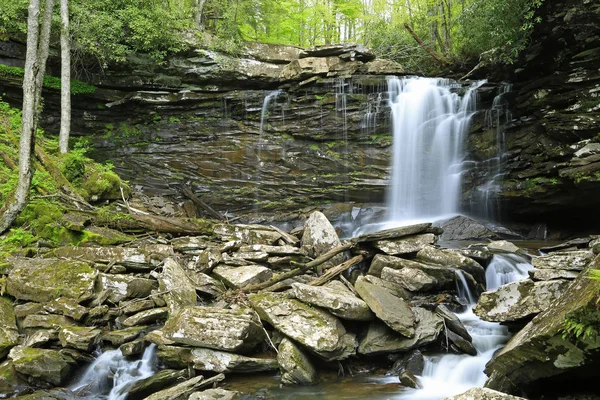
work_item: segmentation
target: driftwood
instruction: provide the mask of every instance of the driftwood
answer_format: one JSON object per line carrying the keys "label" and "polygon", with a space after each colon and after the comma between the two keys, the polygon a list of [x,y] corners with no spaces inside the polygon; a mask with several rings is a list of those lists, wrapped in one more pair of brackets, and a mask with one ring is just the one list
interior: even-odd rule
{"label": "driftwood", "polygon": [[324,274],[320,277],[310,282],[309,281],[309,285],[316,286],[320,286],[326,283],[340,274],[351,267],[361,262],[365,259],[365,256],[361,254],[348,260],[341,264],[330,269]]}
{"label": "driftwood", "polygon": [[300,240],[294,236],[272,225],[270,225],[270,229],[271,228],[281,235],[283,240],[287,243],[293,245],[297,245]]}
{"label": "driftwood", "polygon": [[223,220],[223,216],[216,211],[203,201],[194,194],[191,189],[187,187],[183,187],[182,190],[185,196],[186,196],[198,207],[202,209],[208,213],[212,218],[219,220]]}
{"label": "driftwood", "polygon": [[438,62],[443,65],[449,64],[449,61],[443,57],[424,43],[422,39],[415,33],[408,23],[405,23],[404,26],[405,28],[411,35],[418,44]]}
{"label": "driftwood", "polygon": [[369,242],[383,240],[389,240],[396,239],[407,236],[427,232],[431,229],[431,223],[422,223],[413,225],[394,228],[384,230],[373,233],[365,234],[355,238],[351,240],[356,243]]}

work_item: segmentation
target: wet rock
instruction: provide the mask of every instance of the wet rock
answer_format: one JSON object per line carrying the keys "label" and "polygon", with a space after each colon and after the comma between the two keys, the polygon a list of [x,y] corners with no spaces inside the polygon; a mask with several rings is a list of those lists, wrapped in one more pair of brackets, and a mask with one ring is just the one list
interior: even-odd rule
{"label": "wet rock", "polygon": [[473,388],[462,394],[450,397],[445,398],[444,400],[525,400],[524,398],[511,395],[486,388]]}
{"label": "wet rock", "polygon": [[465,271],[472,275],[480,283],[485,282],[485,272],[483,267],[475,261],[455,251],[448,249],[440,249],[430,246],[428,246],[417,253],[417,259],[429,263],[437,264],[449,267],[452,266]]}
{"label": "wet rock", "polygon": [[396,361],[390,372],[400,376],[405,371],[409,372],[413,375],[417,376],[421,376],[423,372],[425,363],[425,359],[421,351],[417,350],[412,350],[401,358]]}
{"label": "wet rock", "polygon": [[276,329],[311,351],[327,360],[342,360],[355,353],[356,341],[355,336],[347,332],[343,325],[336,317],[321,309],[311,307],[297,300],[288,298],[286,295],[274,293],[250,294],[248,297],[253,307],[263,320],[269,323]]}
{"label": "wet rock", "polygon": [[188,306],[193,306],[197,304],[196,291],[192,283],[179,263],[173,258],[167,258],[164,262],[162,273],[158,274],[159,290],[164,293],[162,296],[166,303],[170,314],[172,314]]}
{"label": "wet rock", "polygon": [[70,373],[75,363],[73,359],[62,355],[59,351],[47,349],[27,348],[20,346],[12,348],[9,354],[9,359],[11,360],[16,371],[28,377],[57,386],[64,384],[69,377],[70,379]]}
{"label": "wet rock", "polygon": [[128,299],[147,297],[156,286],[156,282],[152,280],[137,277],[129,275],[117,275],[100,273],[98,277],[97,292],[107,291],[108,295],[108,300],[115,304]]}
{"label": "wet rock", "polygon": [[26,317],[21,324],[22,329],[39,328],[58,328],[62,327],[75,325],[75,321],[71,319],[64,316],[50,314],[46,315],[31,314]]}
{"label": "wet rock", "polygon": [[8,353],[10,349],[18,344],[19,337],[15,314],[13,307],[10,300],[4,297],[0,297],[0,360],[4,358]]}
{"label": "wet rock", "polygon": [[150,299],[138,299],[121,303],[120,304],[120,308],[124,315],[129,315],[136,314],[136,313],[150,309],[155,307],[156,305],[154,301]]}
{"label": "wet rock", "polygon": [[249,245],[258,244],[274,245],[282,237],[281,234],[269,227],[260,225],[237,225],[219,224],[214,226],[214,233],[222,238],[223,241],[238,240],[243,244]]}
{"label": "wet rock", "polygon": [[146,341],[142,339],[137,339],[127,343],[122,344],[119,348],[123,356],[128,357],[139,355],[143,354],[146,346]]}
{"label": "wet rock", "polygon": [[112,331],[102,334],[100,340],[111,343],[112,346],[120,346],[125,343],[132,341],[139,337],[142,333],[147,327],[143,326],[135,326],[127,328],[120,330],[116,330]]}
{"label": "wet rock", "polygon": [[241,392],[227,390],[220,388],[213,388],[215,389],[210,389],[199,392],[193,393],[189,398],[189,400],[233,400],[237,399],[241,397]]}
{"label": "wet rock", "polygon": [[464,353],[473,356],[477,356],[477,350],[473,345],[470,340],[467,340],[461,336],[448,329],[444,330],[445,339],[450,343],[450,347],[459,353]]}
{"label": "wet rock", "polygon": [[158,321],[165,320],[169,314],[169,310],[165,307],[161,307],[143,311],[128,317],[122,322],[125,327],[131,327],[135,326],[148,325],[154,323]]}
{"label": "wet rock", "polygon": [[[302,239],[302,252],[310,257],[315,258],[326,253],[332,249],[341,246],[341,242],[334,228],[324,214],[318,211],[312,213],[306,222]],[[339,259],[339,255],[333,258],[335,259]]]}
{"label": "wet rock", "polygon": [[251,350],[264,340],[264,336],[262,326],[251,309],[221,309],[197,306],[185,308],[179,312],[170,316],[162,330],[165,337],[176,343],[233,352],[246,352]]}
{"label": "wet rock", "polygon": [[58,257],[75,259],[98,263],[113,264],[122,265],[133,271],[150,271],[156,267],[166,258],[173,255],[173,250],[171,246],[156,244],[149,244],[137,248],[115,247],[106,246],[104,247],[61,247],[53,253]]}
{"label": "wet rock", "polygon": [[88,352],[92,350],[102,332],[101,330],[90,327],[63,327],[60,331],[58,336],[62,347],[68,347]]}
{"label": "wet rock", "polygon": [[163,389],[172,385],[178,381],[187,378],[187,370],[174,370],[166,369],[160,371],[153,375],[147,378],[139,380],[124,388],[122,393],[127,393],[126,399],[130,400],[142,400],[151,395]]}
{"label": "wet rock", "polygon": [[537,269],[528,271],[529,275],[533,281],[544,281],[560,279],[567,279],[572,280],[578,277],[580,272],[576,271],[565,270],[549,269]]}
{"label": "wet rock", "polygon": [[213,275],[224,282],[228,286],[232,288],[241,288],[250,285],[267,281],[273,276],[273,272],[269,268],[258,265],[247,265],[249,266],[244,266],[232,268],[226,267],[218,267],[213,270]]}
{"label": "wet rock", "polygon": [[34,301],[38,303],[50,302],[58,297],[74,298],[78,303],[91,299],[94,294],[94,283],[98,272],[85,262],[70,260],[45,260],[39,263],[28,261],[23,262],[13,258],[14,267],[7,279],[7,293],[18,299]]}
{"label": "wet rock", "polygon": [[429,291],[436,288],[448,286],[448,282],[446,281],[439,282],[436,278],[420,268],[405,267],[398,270],[384,267],[381,274],[381,278],[384,280],[397,283],[404,288],[412,292]]}
{"label": "wet rock", "polygon": [[444,319],[445,327],[450,330],[457,334],[469,342],[472,342],[472,337],[464,326],[462,322],[455,313],[451,311],[445,306],[442,304],[438,304],[435,311],[437,315]]}
{"label": "wet rock", "polygon": [[223,283],[215,279],[210,276],[200,272],[191,271],[187,271],[186,274],[192,283],[196,291],[200,292],[202,294],[214,297],[221,295],[226,289]]}
{"label": "wet rock", "polygon": [[399,376],[400,384],[403,386],[413,388],[420,388],[421,386],[419,382],[417,377],[412,373],[409,371],[403,371]]}
{"label": "wet rock", "polygon": [[213,377],[206,379],[202,376],[197,376],[172,387],[153,393],[144,400],[173,400],[188,399],[192,393],[197,391],[205,387],[208,387],[224,380],[226,378],[222,373]]}
{"label": "wet rock", "polygon": [[399,297],[391,291],[383,287],[377,286],[369,282],[362,276],[357,279],[354,287],[361,297],[375,314],[379,318],[395,331],[409,338],[415,337],[415,317],[407,302],[403,298]]}
{"label": "wet rock", "polygon": [[8,360],[0,363],[0,392],[4,395],[9,397],[13,396],[27,388],[29,386],[25,380],[20,376],[14,368],[13,361]]}
{"label": "wet rock", "polygon": [[487,227],[481,223],[473,219],[460,215],[458,215],[450,219],[442,221],[437,221],[434,225],[440,227],[444,230],[439,239],[443,241],[464,240],[498,239],[497,235]]}
{"label": "wet rock", "polygon": [[239,373],[262,372],[276,370],[278,366],[277,360],[270,358],[254,358],[227,352],[203,348],[196,348],[191,350],[189,359],[194,369],[202,371],[208,371],[220,373],[228,373],[232,372]]}
{"label": "wet rock", "polygon": [[63,315],[67,317],[71,318],[77,321],[82,321],[86,317],[88,313],[88,309],[78,304],[76,300],[70,298],[62,297],[43,305],[44,310],[50,313],[55,314]]}
{"label": "wet rock", "polygon": [[383,252],[389,255],[400,255],[419,252],[418,251],[426,246],[434,244],[436,238],[434,234],[428,233],[426,234],[416,235],[394,240],[382,240],[373,242],[373,246]]}
{"label": "wet rock", "polygon": [[520,248],[514,244],[510,242],[503,240],[499,240],[501,241],[493,241],[487,244],[486,245],[487,248],[491,250],[501,251],[511,253],[515,253],[519,252]]}
{"label": "wet rock", "polygon": [[489,377],[485,387],[510,393],[525,391],[541,379],[556,379],[561,378],[573,382],[573,377],[590,376],[597,376],[597,356],[600,349],[600,341],[596,335],[589,336],[581,335],[576,339],[573,335],[565,334],[565,319],[572,318],[581,322],[586,321],[597,326],[598,320],[597,300],[600,287],[600,283],[585,276],[590,269],[600,269],[600,256],[596,258],[568,288],[563,295],[555,300],[513,337],[504,348],[500,350],[486,366],[486,373]]}
{"label": "wet rock", "polygon": [[296,283],[292,284],[292,296],[305,303],[321,307],[326,309],[339,318],[350,320],[365,321],[371,320],[374,316],[365,302],[357,297],[342,283],[338,281],[333,281],[325,286],[313,286],[300,283]]}
{"label": "wet rock", "polygon": [[407,351],[434,342],[438,337],[443,328],[443,320],[432,312],[416,306],[413,310],[416,321],[415,333],[413,337],[409,338],[404,337],[389,329],[386,325],[379,322],[374,322],[370,325],[366,335],[361,341],[358,348],[359,354],[382,354]]}
{"label": "wet rock", "polygon": [[566,280],[558,280],[534,282],[528,279],[524,280],[518,281],[507,284],[500,287],[496,290],[483,293],[473,310],[475,314],[484,320],[492,322],[499,322],[516,321],[539,313],[547,309],[553,301],[561,296],[565,291],[571,282]]}
{"label": "wet rock", "polygon": [[590,251],[581,250],[583,251],[559,252],[555,252],[545,256],[535,257],[532,261],[533,266],[540,269],[557,269],[579,271],[583,270],[587,264],[588,264],[594,259],[594,254]]}
{"label": "wet rock", "polygon": [[316,380],[316,371],[307,355],[297,346],[293,342],[286,338],[284,338],[280,344],[278,350],[277,360],[281,371],[281,382],[285,385],[307,385],[314,384]]}

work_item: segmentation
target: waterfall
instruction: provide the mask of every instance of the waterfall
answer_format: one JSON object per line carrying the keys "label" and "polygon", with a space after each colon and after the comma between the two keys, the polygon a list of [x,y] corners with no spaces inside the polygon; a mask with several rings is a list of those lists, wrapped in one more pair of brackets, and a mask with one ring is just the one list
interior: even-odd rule
{"label": "waterfall", "polygon": [[[487,378],[484,372],[485,365],[492,357],[495,352],[507,343],[510,337],[508,328],[499,324],[482,321],[471,310],[476,303],[475,297],[471,291],[461,271],[457,271],[457,291],[462,299],[468,303],[467,310],[458,316],[473,339],[472,343],[477,351],[477,356],[472,356],[461,354],[441,354],[427,356],[423,373],[419,378],[422,389],[412,389],[402,394],[399,398],[409,400],[436,400],[462,393],[473,387],[483,386]],[[505,255],[495,255],[486,272],[486,290],[492,290],[498,287],[499,282],[507,283],[511,281],[526,278],[528,269],[533,268],[525,259],[517,255],[509,254]]]}
{"label": "waterfall", "polygon": [[394,145],[393,150],[392,176],[388,199],[389,220],[393,223],[410,220],[437,219],[441,216],[458,212],[462,170],[463,144],[470,120],[476,109],[476,90],[483,82],[474,83],[461,98],[454,89],[461,89],[462,86],[445,79],[421,78],[404,78],[388,77],[389,105],[391,109]]}
{"label": "waterfall", "polygon": [[98,396],[104,396],[108,400],[125,400],[127,396],[127,389],[136,381],[150,377],[156,372],[155,366],[155,357],[156,345],[154,343],[145,349],[141,359],[132,361],[123,356],[119,349],[105,351],[92,363],[91,363],[82,377],[69,387],[74,392],[87,398]]}

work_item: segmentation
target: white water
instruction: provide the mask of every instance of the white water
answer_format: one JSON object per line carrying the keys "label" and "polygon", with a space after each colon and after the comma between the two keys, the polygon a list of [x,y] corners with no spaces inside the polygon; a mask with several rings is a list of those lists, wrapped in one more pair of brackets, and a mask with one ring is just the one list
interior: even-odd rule
{"label": "white water", "polygon": [[476,90],[484,81],[473,84],[462,97],[451,90],[462,87],[444,79],[422,78],[404,78],[388,77],[389,100],[392,116],[393,138],[394,146],[393,151],[392,178],[388,196],[389,221],[395,225],[401,225],[408,220],[439,219],[439,216],[458,213],[459,208],[464,140],[469,127],[469,122],[476,109]]}
{"label": "white water", "polygon": [[[473,314],[472,307],[477,303],[461,272],[457,270],[457,291],[468,304],[466,311],[458,315],[473,339],[472,343],[477,351],[477,356],[450,354],[427,356],[423,375],[418,378],[422,388],[417,390],[410,390],[399,397],[408,400],[437,400],[462,393],[473,387],[482,387],[487,379],[484,370],[486,364],[497,350],[501,348],[509,340],[510,336],[507,328],[498,324],[483,321]],[[527,271],[533,267],[523,258],[517,255],[495,255],[486,271],[486,290],[493,290],[501,284],[507,283],[527,277]]]}
{"label": "white water", "polygon": [[132,361],[125,358],[119,349],[106,351],[99,356],[87,369],[83,376],[69,387],[74,393],[79,393],[87,398],[105,398],[108,400],[125,400],[127,396],[127,388],[136,381],[147,378],[156,373],[155,365],[155,355],[156,345],[152,344],[145,350],[141,359]]}

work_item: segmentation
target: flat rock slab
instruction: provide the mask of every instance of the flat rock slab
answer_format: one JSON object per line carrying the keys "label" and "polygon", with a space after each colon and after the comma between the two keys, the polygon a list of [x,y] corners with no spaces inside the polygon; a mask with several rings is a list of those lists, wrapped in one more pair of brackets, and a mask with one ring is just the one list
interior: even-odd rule
{"label": "flat rock slab", "polygon": [[90,262],[123,265],[134,271],[149,271],[155,268],[166,258],[173,255],[173,250],[171,246],[156,244],[148,244],[137,248],[117,247],[61,247],[53,253],[58,257],[82,260]]}
{"label": "flat rock slab", "polygon": [[228,286],[232,288],[242,288],[246,286],[255,284],[267,281],[273,276],[273,272],[269,268],[258,265],[247,265],[249,266],[244,266],[232,268],[226,267],[216,267],[213,271],[213,275],[218,279],[224,282]]}
{"label": "flat rock slab", "polygon": [[252,350],[265,339],[262,325],[252,310],[246,309],[223,309],[197,306],[195,307],[188,307],[169,317],[162,331],[166,338],[176,343],[233,352],[244,352]]}
{"label": "flat rock slab", "polygon": [[152,394],[144,400],[175,400],[188,399],[191,395],[193,393],[203,388],[212,386],[224,380],[226,378],[222,373],[213,377],[206,379],[202,376],[198,376],[185,381],[179,384]]}
{"label": "flat rock slab", "polygon": [[431,246],[427,246],[417,253],[417,259],[426,263],[431,263],[449,267],[455,267],[465,271],[472,275],[479,283],[485,282],[485,271],[482,265],[481,265],[472,259],[461,254],[459,252],[448,249],[441,249]]}
{"label": "flat rock slab", "polygon": [[383,287],[377,286],[369,282],[364,276],[360,276],[355,283],[356,290],[361,297],[375,314],[381,320],[392,329],[406,337],[411,338],[415,336],[415,327],[416,319],[411,309],[406,301],[402,298],[398,297],[391,291]]}
{"label": "flat rock slab", "polygon": [[238,250],[243,253],[246,252],[253,252],[266,253],[270,256],[277,256],[300,255],[300,249],[296,247],[288,245],[280,246],[258,245],[251,245],[249,246],[243,246]]}
{"label": "flat rock slab", "polygon": [[382,269],[381,279],[398,284],[407,290],[413,292],[431,291],[437,289],[450,288],[455,283],[455,274],[452,269],[441,267],[424,267],[420,267],[415,268],[411,267],[406,267],[398,270],[386,267]]}
{"label": "flat rock slab", "polygon": [[162,297],[166,301],[168,309],[171,314],[175,313],[183,308],[197,304],[196,291],[194,286],[179,263],[173,258],[168,258],[164,261],[162,273],[158,274],[159,289],[161,293],[164,293]]}
{"label": "flat rock slab", "polygon": [[127,318],[122,322],[125,327],[130,327],[142,325],[148,325],[161,320],[165,320],[169,314],[169,310],[165,307],[161,307],[142,311],[131,316]]}
{"label": "flat rock slab", "polygon": [[208,371],[220,373],[228,373],[232,372],[239,373],[260,372],[277,370],[279,365],[276,359],[272,358],[254,358],[227,352],[217,350],[202,348],[191,349],[190,360],[194,369],[202,371]]}
{"label": "flat rock slab", "polygon": [[150,377],[136,381],[128,386],[124,387],[119,394],[127,392],[126,399],[131,400],[141,400],[154,393],[174,384],[178,381],[187,378],[187,370],[174,370],[166,369],[158,372]]}
{"label": "flat rock slab", "polygon": [[594,256],[593,252],[589,251],[573,251],[569,252],[555,252],[551,254],[534,258],[532,261],[533,266],[539,269],[554,269],[578,271],[583,270],[587,264],[588,264],[593,260]]}
{"label": "flat rock slab", "polygon": [[417,321],[414,337],[410,338],[403,337],[396,332],[392,330],[386,325],[378,321],[371,323],[366,336],[361,341],[358,348],[358,352],[365,355],[384,354],[399,352],[403,352],[434,342],[438,337],[444,326],[442,318],[431,312],[419,307],[412,309]]}
{"label": "flat rock slab", "polygon": [[539,313],[547,309],[553,301],[560,297],[571,283],[571,281],[565,280],[558,280],[534,282],[528,279],[519,281],[500,286],[497,290],[482,293],[478,302],[473,310],[475,314],[485,321],[498,322],[516,321]]}
{"label": "flat rock slab", "polygon": [[316,371],[309,358],[299,347],[290,340],[286,338],[280,342],[278,350],[277,360],[279,364],[281,372],[281,382],[285,385],[307,385],[314,384],[317,376]]}
{"label": "flat rock slab", "polygon": [[381,240],[373,242],[373,246],[383,252],[389,255],[400,255],[414,253],[418,252],[426,246],[434,244],[436,238],[434,234],[429,233],[410,236],[404,238],[392,240]]}
{"label": "flat rock slab", "polygon": [[98,278],[97,285],[96,285],[98,292],[107,291],[108,293],[108,300],[116,304],[127,299],[147,297],[156,286],[156,281],[129,275],[115,274],[105,274],[101,273]]}
{"label": "flat rock slab", "polygon": [[486,226],[475,220],[461,215],[459,215],[444,221],[439,221],[435,224],[443,229],[443,232],[439,239],[443,241],[460,240],[470,240],[493,239],[499,238],[496,234]]}
{"label": "flat rock slab", "polygon": [[242,243],[248,245],[259,244],[274,245],[278,240],[282,238],[282,235],[274,229],[263,225],[245,225],[239,224],[235,225],[223,224],[219,224],[214,226],[214,233],[219,236],[224,241],[238,240]]}
{"label": "flat rock slab", "polygon": [[579,271],[575,271],[559,269],[535,269],[527,272],[533,281],[544,281],[560,279],[568,279],[572,280],[578,277],[580,273]]}
{"label": "flat rock slab", "polygon": [[351,240],[357,243],[380,241],[378,240],[390,240],[399,239],[407,236],[419,234],[424,233],[431,228],[432,224],[430,223],[422,223],[413,225],[394,228],[384,230],[372,233],[361,235]]}
{"label": "flat rock slab", "polygon": [[339,318],[350,320],[365,321],[372,320],[374,316],[366,303],[356,296],[339,281],[333,281],[325,286],[313,286],[300,283],[294,283],[291,290],[292,296],[305,303],[321,307],[326,309]]}
{"label": "flat rock slab", "polygon": [[525,398],[514,396],[487,388],[472,388],[466,392],[455,396],[445,398],[444,400],[526,400]]}
{"label": "flat rock slab", "polygon": [[147,327],[145,326],[135,326],[133,327],[127,328],[120,330],[111,331],[103,334],[100,338],[103,341],[111,343],[114,346],[119,346],[123,344],[134,340],[138,338]]}
{"label": "flat rock slab", "polygon": [[326,311],[312,307],[295,299],[290,299],[285,294],[271,293],[248,295],[249,300],[262,319],[268,322],[276,329],[326,360],[342,360],[355,353],[356,339],[354,335],[347,333],[342,323],[335,317]]}
{"label": "flat rock slab", "polygon": [[61,346],[73,348],[87,352],[91,351],[102,332],[100,329],[96,329],[92,327],[63,327],[59,333],[59,338]]}
{"label": "flat rock slab", "polygon": [[94,295],[94,285],[98,272],[87,263],[81,261],[50,259],[38,263],[33,260],[25,262],[13,261],[15,266],[7,277],[7,292],[19,300],[30,300],[39,303],[47,303],[59,297],[72,298],[79,303],[91,299]]}

